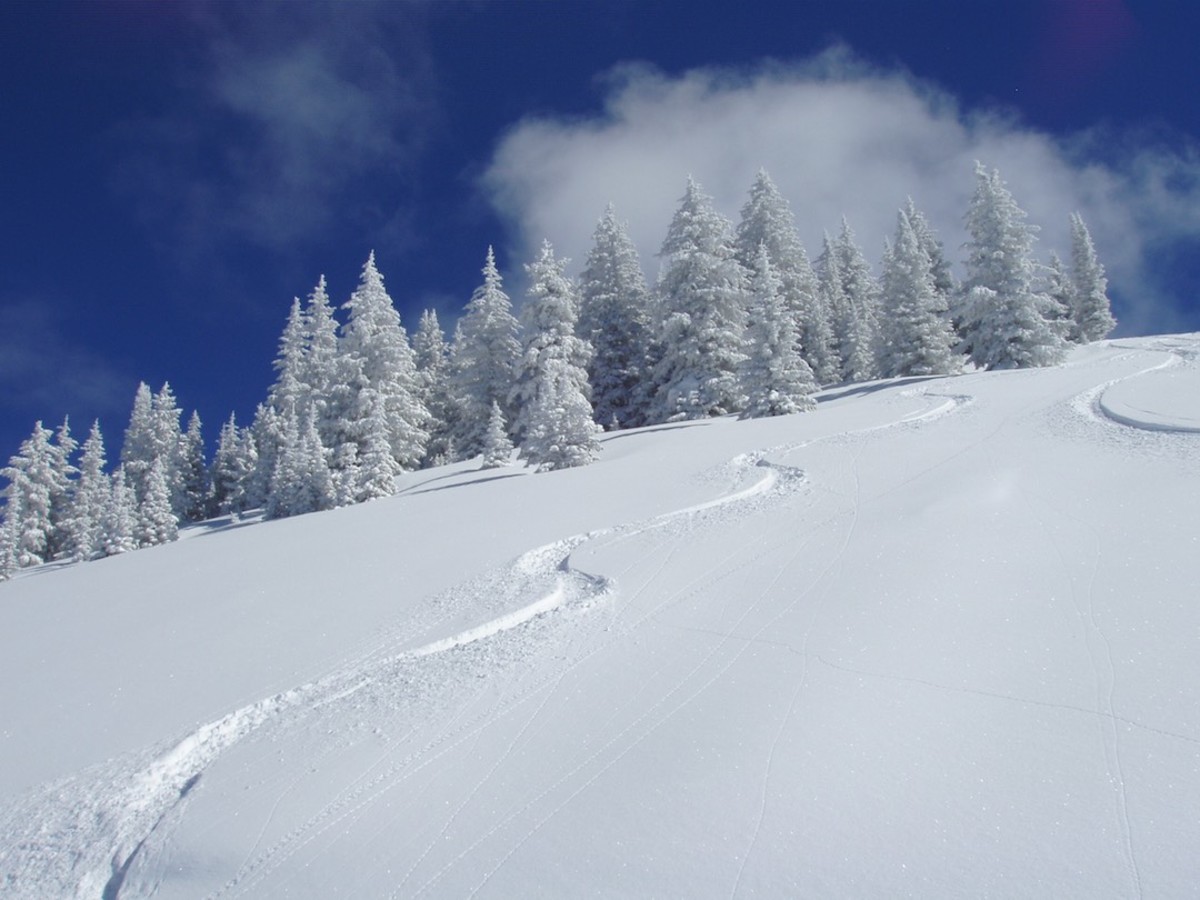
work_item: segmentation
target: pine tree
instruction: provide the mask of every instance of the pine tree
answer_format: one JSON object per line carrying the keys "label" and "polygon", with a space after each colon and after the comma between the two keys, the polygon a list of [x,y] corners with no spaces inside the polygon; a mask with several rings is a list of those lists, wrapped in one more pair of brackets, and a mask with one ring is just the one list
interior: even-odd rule
{"label": "pine tree", "polygon": [[509,422],[515,417],[509,399],[513,370],[522,349],[518,340],[519,326],[512,313],[511,301],[502,289],[502,280],[496,267],[493,251],[489,246],[483,271],[484,281],[474,292],[458,325],[452,350],[453,362],[451,378],[455,426],[453,441],[458,454],[465,459],[481,452],[492,403],[499,403]]}
{"label": "pine tree", "polygon": [[126,473],[123,466],[119,466],[110,480],[110,493],[103,517],[103,554],[109,557],[137,549],[138,545],[136,534],[138,519],[138,513],[136,499],[133,489],[128,483]]}
{"label": "pine tree", "polygon": [[518,411],[510,429],[518,445],[522,443],[528,431],[533,402],[542,389],[549,359],[561,361],[575,391],[589,401],[590,393],[586,368],[591,358],[591,345],[575,335],[579,301],[571,282],[564,273],[566,260],[556,260],[550,241],[544,241],[537,259],[525,267],[530,284],[522,316],[522,352],[513,370],[513,381],[509,397],[509,407]]}
{"label": "pine tree", "polygon": [[307,399],[324,446],[332,451],[336,432],[335,412],[338,407],[338,393],[346,387],[339,381],[342,365],[338,334],[339,327],[328,294],[324,274],[306,300],[305,316],[307,345],[301,379],[307,390]]}
{"label": "pine tree", "polygon": [[390,496],[395,493],[395,478],[402,470],[390,451],[389,425],[382,398],[367,391],[362,395],[366,411],[361,449],[356,456],[352,471],[355,478],[353,489],[353,502],[361,502]]}
{"label": "pine tree", "polygon": [[1088,343],[1105,338],[1116,326],[1116,320],[1112,314],[1110,301],[1107,295],[1107,281],[1103,265],[1099,261],[1089,232],[1081,216],[1077,212],[1070,216],[1072,241],[1071,260],[1072,311],[1076,327],[1073,335],[1081,343]]}
{"label": "pine tree", "polygon": [[257,466],[256,454],[253,439],[247,430],[237,428],[235,415],[231,414],[230,419],[221,427],[211,472],[211,496],[210,505],[213,511],[238,517],[247,507],[248,486]]}
{"label": "pine tree", "polygon": [[759,246],[765,246],[770,262],[780,279],[784,308],[792,320],[799,351],[814,372],[826,372],[830,380],[836,380],[831,361],[833,335],[827,312],[821,302],[816,276],[796,229],[794,217],[789,206],[765,170],[760,170],[750,190],[749,199],[742,209],[736,236],[737,257],[747,271],[755,271]]}
{"label": "pine tree", "polygon": [[276,380],[268,391],[268,403],[276,412],[281,412],[289,407],[306,408],[310,401],[310,389],[305,380],[307,373],[307,356],[309,340],[307,319],[298,298],[294,298],[279,343],[278,351],[273,366],[276,372]]}
{"label": "pine tree", "polygon": [[610,203],[595,229],[592,246],[579,280],[580,310],[576,332],[594,348],[587,371],[591,388],[594,420],[602,424],[615,423],[620,429],[646,424],[652,392],[650,380],[650,298],[635,247],[625,224],[618,221],[613,207]]}
{"label": "pine tree", "polygon": [[162,459],[156,458],[151,464],[145,479],[145,495],[138,506],[134,535],[140,547],[148,547],[170,542],[176,540],[178,533],[178,520],[172,506],[170,486],[168,482],[167,468]]}
{"label": "pine tree", "polygon": [[596,436],[600,429],[593,420],[591,406],[586,396],[579,388],[579,370],[565,359],[555,355],[545,361],[538,389],[532,401],[528,416],[528,430],[520,454],[540,471],[548,471],[587,464],[596,458],[599,448]]}
{"label": "pine tree", "polygon": [[213,513],[209,501],[211,494],[210,474],[205,461],[205,452],[201,421],[197,412],[193,411],[189,420],[188,427],[182,438],[181,459],[181,481],[185,499],[183,519],[187,521],[201,521]]}
{"label": "pine tree", "polygon": [[837,264],[834,246],[830,235],[826,232],[823,237],[823,249],[817,259],[818,295],[820,304],[831,326],[828,356],[814,372],[820,384],[838,383],[843,380],[844,359],[840,329],[834,329],[833,325],[844,321],[850,316],[848,299],[842,282],[840,269]]}
{"label": "pine tree", "polygon": [[903,210],[921,248],[929,256],[934,292],[948,310],[957,289],[950,264],[946,257],[943,243],[938,238],[924,215],[916,207],[912,198],[908,196]]}
{"label": "pine tree", "polygon": [[485,436],[482,457],[482,468],[487,469],[505,466],[510,462],[514,446],[508,435],[507,425],[502,411],[498,403],[493,403],[487,431]]}
{"label": "pine tree", "polygon": [[19,496],[10,495],[3,508],[3,526],[0,530],[0,581],[9,580],[20,567],[20,551],[22,513]]}
{"label": "pine tree", "polygon": [[746,313],[745,272],[735,257],[731,223],[715,211],[712,201],[690,177],[686,191],[674,216],[660,253],[663,262],[657,288],[660,310],[658,330],[663,352],[655,373],[656,393],[653,418],[657,421],[692,419],[738,411],[743,405],[737,371],[744,357],[743,341]]}
{"label": "pine tree", "polygon": [[425,465],[440,465],[452,457],[452,408],[450,396],[448,347],[435,310],[423,310],[413,340],[413,345],[421,397],[430,415],[429,434],[424,461]]}
{"label": "pine tree", "polygon": [[26,567],[40,564],[48,560],[53,528],[52,510],[53,500],[60,488],[59,473],[55,468],[55,452],[51,445],[52,433],[38,420],[30,437],[22,442],[16,455],[10,458],[9,465],[0,472],[10,482],[4,491],[8,506],[7,518],[16,537],[15,547],[11,552],[18,567]]}
{"label": "pine tree", "polygon": [[1071,342],[1078,342],[1079,336],[1073,310],[1074,292],[1070,276],[1057,252],[1051,250],[1049,262],[1043,271],[1041,292],[1049,299],[1046,308],[1046,318],[1051,328],[1059,337]]}
{"label": "pine tree", "polygon": [[50,495],[51,529],[47,544],[47,559],[55,559],[71,555],[70,521],[75,487],[74,477],[79,473],[71,461],[79,443],[72,437],[68,419],[64,418],[50,445],[51,467],[54,475]]}
{"label": "pine tree", "polygon": [[990,370],[1051,365],[1061,360],[1066,346],[1048,322],[1051,300],[1034,287],[1035,266],[1031,255],[1037,229],[1025,223],[1026,214],[1019,208],[996,170],[989,172],[978,162],[975,171],[977,183],[967,216],[968,242],[967,276],[962,286],[964,298],[959,315],[963,347],[976,365]]}
{"label": "pine tree", "polygon": [[416,469],[425,454],[429,413],[421,401],[414,356],[406,333],[371,253],[364,266],[359,285],[344,307],[349,313],[343,333],[343,353],[360,360],[365,387],[378,395],[387,427],[388,440],[393,458],[402,469]]}
{"label": "pine tree", "polygon": [[849,381],[856,382],[869,380],[879,375],[878,356],[879,331],[878,308],[879,290],[863,254],[847,221],[843,217],[841,230],[833,248],[833,260],[838,270],[844,301],[833,323],[842,357],[842,377]]}
{"label": "pine tree", "polygon": [[285,439],[274,470],[265,511],[266,518],[279,518],[332,508],[335,500],[333,480],[325,456],[325,451],[309,410],[299,416],[293,407],[284,412]]}
{"label": "pine tree", "polygon": [[148,489],[146,481],[150,467],[155,460],[160,461],[167,484],[171,504],[176,516],[183,516],[186,505],[186,494],[183,483],[183,442],[180,421],[181,413],[169,383],[164,383],[158,394],[151,394],[149,387],[143,382],[138,387],[120,458],[128,480],[140,504],[144,499]]}
{"label": "pine tree", "polygon": [[106,461],[102,433],[97,419],[93,424],[88,437],[84,443],[79,469],[79,477],[73,498],[69,523],[69,555],[76,561],[90,560],[104,554],[104,517],[111,491],[110,480],[104,472]]}
{"label": "pine tree", "polygon": [[773,266],[766,244],[762,243],[754,261],[747,345],[748,356],[741,365],[742,388],[747,397],[746,407],[741,414],[742,418],[783,415],[810,409],[815,405],[812,395],[817,387],[810,367],[798,352],[793,316],[786,307],[783,281]]}
{"label": "pine tree", "polygon": [[882,300],[886,315],[880,358],[882,374],[889,377],[900,376],[948,374],[959,370],[959,364],[953,349],[956,339],[947,317],[944,297],[937,292],[933,263],[921,242],[905,209],[898,213],[896,234],[884,261]]}

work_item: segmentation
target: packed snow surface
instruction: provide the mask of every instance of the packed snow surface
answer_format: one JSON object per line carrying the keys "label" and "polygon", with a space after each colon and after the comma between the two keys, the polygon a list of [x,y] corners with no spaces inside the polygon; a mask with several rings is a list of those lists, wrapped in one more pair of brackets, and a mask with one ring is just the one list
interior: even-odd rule
{"label": "packed snow surface", "polygon": [[1200,884],[1200,362],[1200,334],[1091,344],[1056,368],[870,383],[826,390],[815,412],[759,421],[709,420],[607,435],[595,465],[552,473],[464,464],[404,475],[396,498],[268,523],[218,521],[187,531],[178,543],[83,565],[27,570],[0,590],[0,894],[26,898],[748,896],[1190,896]]}

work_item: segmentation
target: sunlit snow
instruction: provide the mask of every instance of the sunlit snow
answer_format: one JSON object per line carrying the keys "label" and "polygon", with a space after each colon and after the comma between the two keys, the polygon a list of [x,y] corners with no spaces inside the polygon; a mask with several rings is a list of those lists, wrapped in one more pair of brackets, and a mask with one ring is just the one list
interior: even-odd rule
{"label": "sunlit snow", "polygon": [[403,475],[396,498],[266,523],[217,521],[187,530],[177,543],[82,565],[25,570],[0,591],[0,895],[27,898],[709,896],[1188,896],[1200,885],[1200,334],[1110,341],[1078,349],[1061,367],[882,382],[826,390],[812,413],[742,422],[726,418],[607,434],[596,464],[552,473],[462,464]]}

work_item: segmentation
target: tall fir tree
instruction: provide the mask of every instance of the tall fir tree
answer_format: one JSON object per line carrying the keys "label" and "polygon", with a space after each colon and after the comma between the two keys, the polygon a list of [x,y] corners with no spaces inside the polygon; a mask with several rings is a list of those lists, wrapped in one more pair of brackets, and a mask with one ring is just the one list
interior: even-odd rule
{"label": "tall fir tree", "polygon": [[93,424],[88,436],[83,445],[79,468],[79,476],[72,502],[69,529],[69,555],[76,561],[90,560],[104,554],[104,516],[111,491],[110,480],[104,471],[106,464],[105,449],[99,423],[97,419]]}
{"label": "tall fir tree", "polygon": [[880,358],[881,374],[889,377],[900,376],[949,374],[959,370],[958,358],[953,349],[956,339],[948,318],[945,297],[938,292],[933,262],[922,243],[905,208],[898,213],[895,236],[885,257],[882,282],[882,301],[885,326],[882,336]]}
{"label": "tall fir tree", "polygon": [[474,292],[456,328],[451,376],[455,428],[453,437],[456,453],[462,458],[470,458],[482,451],[492,403],[499,403],[509,422],[515,417],[509,399],[514,367],[522,350],[518,339],[519,325],[512,313],[511,301],[502,288],[502,280],[495,263],[493,249],[489,246],[483,271],[484,281]]}
{"label": "tall fir tree", "polygon": [[586,400],[591,399],[586,367],[591,359],[592,349],[589,343],[576,335],[579,300],[572,283],[565,274],[566,260],[556,259],[550,242],[544,240],[537,259],[524,267],[530,284],[522,314],[522,350],[514,369],[508,405],[517,411],[515,420],[510,424],[510,431],[519,446],[523,441],[529,429],[531,411],[538,393],[543,387],[549,359],[561,360],[574,388]]}
{"label": "tall fir tree", "polygon": [[119,466],[111,477],[109,498],[103,516],[103,525],[104,555],[112,556],[138,549],[137,531],[138,527],[138,506],[134,490],[128,482],[124,466]]}
{"label": "tall fir tree", "polygon": [[1040,291],[1049,299],[1046,308],[1046,317],[1052,329],[1060,337],[1070,342],[1079,342],[1079,336],[1074,315],[1074,292],[1070,276],[1061,258],[1056,251],[1051,251],[1048,264],[1043,268]]}
{"label": "tall fir tree", "polygon": [[756,270],[759,245],[765,246],[771,264],[780,279],[784,307],[791,319],[799,351],[814,373],[824,373],[829,380],[837,380],[831,360],[833,336],[828,314],[821,301],[816,275],[798,234],[791,209],[765,170],[760,170],[749,192],[749,198],[743,207],[736,234],[737,257],[747,271]]}
{"label": "tall fir tree", "polygon": [[586,368],[591,356],[591,346],[575,334],[579,302],[572,284],[564,272],[566,261],[556,259],[550,242],[544,241],[536,260],[525,266],[530,285],[522,317],[523,350],[515,369],[509,404],[518,410],[511,429],[524,457],[539,468],[550,469],[582,464],[592,460],[598,451]]}
{"label": "tall fir tree", "polygon": [[646,424],[653,392],[649,369],[651,358],[650,296],[635,247],[625,224],[617,220],[614,208],[610,203],[595,228],[592,246],[579,279],[580,311],[576,330],[594,349],[587,371],[591,389],[594,420],[603,426],[634,427]]}
{"label": "tall fir tree", "polygon": [[741,367],[742,388],[747,397],[746,405],[741,414],[743,418],[783,415],[810,409],[816,405],[812,396],[817,387],[811,368],[798,351],[794,319],[786,304],[783,280],[774,268],[765,242],[760,245],[753,269],[746,358]]}
{"label": "tall fir tree", "polygon": [[183,434],[181,448],[181,480],[184,497],[183,521],[197,522],[207,518],[212,512],[209,502],[211,494],[210,474],[205,458],[205,447],[202,432],[202,425],[198,412],[193,411],[189,419],[188,428]]}
{"label": "tall fir tree", "polygon": [[506,465],[510,462],[514,446],[508,434],[508,430],[503,413],[498,403],[493,403],[482,453],[482,468],[487,469],[500,467]]}
{"label": "tall fir tree", "polygon": [[429,414],[421,400],[414,356],[406,333],[371,253],[364,266],[359,285],[344,307],[349,313],[343,332],[343,353],[361,361],[362,388],[374,392],[382,404],[380,411],[386,421],[388,440],[393,458],[401,468],[410,470],[418,467],[425,453]]}
{"label": "tall fir tree", "polygon": [[520,454],[541,472],[584,465],[593,461],[599,452],[597,434],[600,430],[593,420],[591,407],[586,395],[579,387],[579,369],[561,356],[552,356],[544,361],[537,392],[532,399],[527,418],[528,426]]}
{"label": "tall fir tree", "polygon": [[710,197],[689,177],[686,192],[672,220],[660,253],[662,267],[657,287],[659,312],[658,332],[663,352],[655,373],[656,392],[653,417],[656,421],[678,421],[736,412],[744,406],[737,372],[744,357],[743,340],[746,315],[746,275],[735,254],[731,223],[716,211]]}
{"label": "tall fir tree", "polygon": [[436,312],[427,308],[422,314],[413,337],[413,346],[422,401],[430,415],[429,434],[424,461],[426,465],[436,465],[449,461],[453,454],[452,429],[453,424],[449,379],[449,349]]}
{"label": "tall fir tree", "polygon": [[155,458],[151,464],[145,479],[145,496],[138,505],[135,529],[135,537],[140,547],[148,547],[175,541],[178,535],[178,519],[174,511],[171,500],[171,489],[168,481],[167,466],[161,458]]}
{"label": "tall fir tree", "polygon": [[843,218],[840,232],[833,246],[833,258],[838,270],[844,301],[834,323],[842,358],[842,376],[846,381],[859,382],[878,377],[879,317],[878,313],[879,289],[863,253],[847,220]]}
{"label": "tall fir tree", "polygon": [[210,506],[214,512],[230,515],[235,518],[249,508],[247,502],[250,482],[257,467],[256,450],[253,439],[248,430],[237,427],[235,414],[231,414],[229,419],[220,430],[211,470],[211,491]]}
{"label": "tall fir tree", "polygon": [[1037,228],[1026,223],[1026,213],[1018,206],[995,168],[989,172],[981,163],[976,163],[976,188],[967,214],[968,256],[959,317],[962,345],[977,366],[991,370],[1051,365],[1063,359],[1066,344],[1050,324],[1051,299],[1036,289],[1032,253]]}
{"label": "tall fir tree", "polygon": [[1070,216],[1071,234],[1071,284],[1072,310],[1075,326],[1072,338],[1081,343],[1088,343],[1105,338],[1116,326],[1117,322],[1111,311],[1111,304],[1107,294],[1107,281],[1104,268],[1098,258],[1089,231],[1080,214],[1074,213]]}
{"label": "tall fir tree", "polygon": [[7,520],[12,523],[11,529],[16,543],[10,551],[18,568],[41,564],[49,559],[53,529],[53,498],[61,492],[60,474],[55,467],[55,452],[51,444],[53,433],[38,420],[29,438],[22,442],[16,454],[10,458],[9,465],[0,472],[9,482],[3,492],[8,504]]}

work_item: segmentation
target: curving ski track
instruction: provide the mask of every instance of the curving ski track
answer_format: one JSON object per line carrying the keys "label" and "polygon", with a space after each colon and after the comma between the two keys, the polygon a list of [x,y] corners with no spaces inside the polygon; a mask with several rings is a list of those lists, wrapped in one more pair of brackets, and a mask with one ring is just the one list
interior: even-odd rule
{"label": "curving ski track", "polygon": [[[4,818],[27,823],[30,839],[0,852],[8,884],[35,897],[67,892],[78,898],[119,900],[128,872],[149,839],[177,815],[207,770],[225,751],[271,722],[303,717],[310,711],[334,704],[391,675],[397,667],[488,640],[567,606],[585,607],[613,592],[613,580],[572,568],[571,553],[596,539],[624,540],[681,523],[686,530],[703,524],[708,516],[782,498],[802,489],[807,480],[802,470],[769,462],[767,455],[786,455],[815,443],[810,441],[736,456],[722,468],[741,482],[751,472],[760,475],[747,485],[716,498],[639,521],[567,537],[531,550],[482,579],[511,601],[515,594],[535,598],[480,623],[398,652],[374,650],[322,678],[241,707],[194,730],[165,749],[138,755],[139,762],[118,760],[43,787],[6,812]],[[312,826],[320,830],[359,805],[437,747],[428,744],[373,778],[364,779],[352,795],[334,803],[340,811],[296,829],[246,860],[234,877],[212,896],[249,892],[311,837]],[[512,698],[484,721],[476,718],[442,736],[451,748],[544,690],[543,706],[564,674],[600,648],[595,648],[553,676]],[[961,395],[944,396],[921,390],[914,392],[937,402],[928,409],[885,423],[816,440],[842,439],[898,426],[920,425],[951,413],[972,399]],[[629,628],[634,628],[682,598],[667,598]],[[614,737],[605,748],[646,718],[647,714]],[[418,893],[436,883],[438,875],[418,888]],[[471,584],[465,590],[476,595],[481,585]],[[412,875],[421,861],[419,857],[407,874]],[[659,727],[659,719],[641,737]]]}

